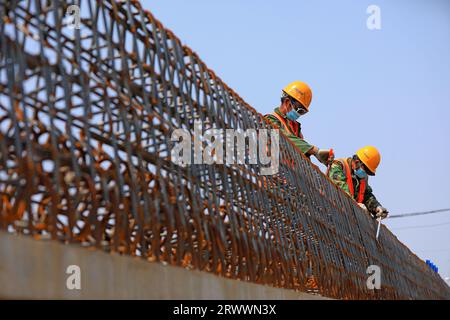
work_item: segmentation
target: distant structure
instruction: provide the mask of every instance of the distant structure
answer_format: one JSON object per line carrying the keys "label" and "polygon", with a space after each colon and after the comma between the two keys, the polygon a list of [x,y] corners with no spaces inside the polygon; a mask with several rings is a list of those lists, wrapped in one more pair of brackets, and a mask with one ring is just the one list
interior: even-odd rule
{"label": "distant structure", "polygon": [[[338,189],[282,136],[280,140],[280,169],[276,176],[261,176],[258,165],[194,165],[181,168],[170,161],[171,132],[179,127],[193,131],[194,120],[201,120],[205,128],[215,127],[223,129],[270,128],[262,116],[247,104],[209,69],[192,50],[187,47],[136,1],[77,1],[80,15],[79,28],[66,16],[68,7],[76,1],[13,1],[2,1],[0,6],[0,229],[5,233],[15,233],[140,257],[147,260],[196,269],[229,278],[282,288],[293,289],[339,299],[450,299],[450,290],[445,282],[383,226],[379,241],[375,241],[376,223],[346,195]],[[366,269],[373,264],[381,268],[381,289],[368,289]]]}

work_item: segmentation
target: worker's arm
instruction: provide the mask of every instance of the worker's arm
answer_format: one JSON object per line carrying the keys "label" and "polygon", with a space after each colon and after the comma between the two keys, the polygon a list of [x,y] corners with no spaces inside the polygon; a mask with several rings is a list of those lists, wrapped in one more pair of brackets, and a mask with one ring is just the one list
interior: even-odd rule
{"label": "worker's arm", "polygon": [[376,213],[377,207],[381,206],[381,205],[378,201],[373,193],[373,192],[372,188],[368,185],[367,185],[364,196],[363,204],[367,207],[368,211],[374,214]]}
{"label": "worker's arm", "polygon": [[330,169],[328,175],[331,180],[339,187],[350,196],[353,197],[350,193],[350,191],[344,171],[341,164],[338,162],[333,162],[330,167]]}
{"label": "worker's arm", "polygon": [[284,135],[286,135],[295,145],[298,148],[305,154],[309,154],[313,153],[315,147],[304,140],[285,130],[284,128],[278,120],[273,116],[268,114],[267,118],[269,121],[282,131]]}

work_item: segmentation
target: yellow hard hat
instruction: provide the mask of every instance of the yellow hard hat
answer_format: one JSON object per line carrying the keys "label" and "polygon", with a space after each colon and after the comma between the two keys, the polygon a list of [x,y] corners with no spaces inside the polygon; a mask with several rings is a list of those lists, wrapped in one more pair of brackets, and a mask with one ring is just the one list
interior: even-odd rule
{"label": "yellow hard hat", "polygon": [[285,93],[299,102],[308,110],[312,99],[312,92],[310,88],[306,83],[299,81],[295,81],[286,86],[283,90]]}
{"label": "yellow hard hat", "polygon": [[381,160],[381,156],[379,152],[375,147],[371,146],[365,146],[357,151],[356,154],[358,157],[373,174],[375,175],[376,170]]}

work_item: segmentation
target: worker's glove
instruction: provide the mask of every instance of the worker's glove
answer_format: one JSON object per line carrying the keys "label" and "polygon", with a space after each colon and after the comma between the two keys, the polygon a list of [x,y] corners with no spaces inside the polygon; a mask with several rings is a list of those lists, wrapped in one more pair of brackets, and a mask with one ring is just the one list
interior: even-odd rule
{"label": "worker's glove", "polygon": [[381,206],[378,206],[375,211],[376,217],[376,218],[380,218],[383,219],[387,217],[388,215],[388,210],[385,208]]}
{"label": "worker's glove", "polygon": [[334,154],[331,150],[333,149],[318,149],[318,150],[315,154],[315,156],[322,164],[327,165],[333,161],[334,159]]}
{"label": "worker's glove", "polygon": [[362,203],[358,203],[358,206],[364,210],[367,210],[368,211],[367,207]]}

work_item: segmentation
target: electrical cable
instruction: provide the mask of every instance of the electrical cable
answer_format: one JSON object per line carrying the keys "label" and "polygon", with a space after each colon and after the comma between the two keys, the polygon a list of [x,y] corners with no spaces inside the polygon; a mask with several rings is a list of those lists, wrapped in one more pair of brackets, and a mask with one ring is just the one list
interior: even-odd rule
{"label": "electrical cable", "polygon": [[391,219],[396,218],[400,218],[414,216],[430,214],[436,213],[447,212],[447,211],[450,212],[450,208],[446,208],[448,209],[440,209],[436,210],[419,212],[411,213],[400,214],[396,215],[392,215],[387,218]]}

